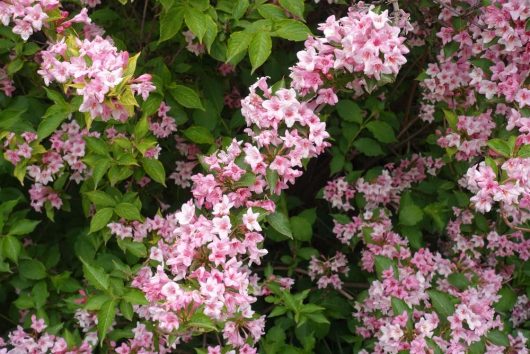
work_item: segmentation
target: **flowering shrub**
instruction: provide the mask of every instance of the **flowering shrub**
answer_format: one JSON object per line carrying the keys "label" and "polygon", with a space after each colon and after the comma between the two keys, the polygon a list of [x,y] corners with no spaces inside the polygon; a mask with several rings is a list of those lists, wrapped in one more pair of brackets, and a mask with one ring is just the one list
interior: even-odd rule
{"label": "flowering shrub", "polygon": [[521,0],[465,0],[364,2],[283,0],[109,1],[0,0],[0,174],[0,305],[0,353],[203,353],[207,354],[298,353],[528,353],[530,329],[530,144],[529,136],[530,102],[529,72],[530,5]]}

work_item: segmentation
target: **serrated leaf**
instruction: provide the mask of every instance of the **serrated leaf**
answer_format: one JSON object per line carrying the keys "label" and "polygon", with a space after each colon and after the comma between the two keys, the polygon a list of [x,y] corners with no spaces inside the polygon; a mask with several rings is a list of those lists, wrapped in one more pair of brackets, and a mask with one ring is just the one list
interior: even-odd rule
{"label": "serrated leaf", "polygon": [[337,103],[336,108],[337,112],[340,117],[346,121],[361,124],[363,121],[363,113],[359,106],[354,102],[350,100],[342,100]]}
{"label": "serrated leaf", "polygon": [[165,180],[166,176],[164,167],[162,163],[158,160],[154,159],[142,158],[141,163],[144,170],[150,178],[151,178],[155,181],[165,186]]}
{"label": "serrated leaf", "polygon": [[380,121],[370,121],[366,126],[366,127],[378,141],[385,143],[391,143],[396,141],[396,137],[394,131],[390,125],[384,122]]}
{"label": "serrated leaf", "polygon": [[81,261],[83,264],[83,272],[87,281],[93,286],[98,289],[103,290],[107,290],[109,286],[109,275],[105,272],[103,268],[96,266],[91,265],[81,259]]}
{"label": "serrated leaf", "polygon": [[253,33],[246,31],[240,31],[232,33],[228,41],[227,52],[226,56],[227,58],[227,62],[229,62],[234,58],[247,50],[251,41],[253,37]]}
{"label": "serrated leaf", "polygon": [[102,344],[107,334],[109,329],[112,325],[115,319],[116,311],[117,300],[112,299],[104,303],[99,311],[97,316],[98,322],[97,326],[98,332],[98,338]]}
{"label": "serrated leaf", "polygon": [[96,213],[92,218],[90,224],[90,231],[88,232],[92,233],[96,232],[102,229],[106,226],[107,226],[110,221],[112,217],[114,212],[112,208],[105,208],[98,210]]}
{"label": "serrated leaf", "polygon": [[125,202],[121,202],[123,203],[120,203],[115,207],[114,212],[119,216],[127,220],[141,220],[141,215],[139,209],[133,204]]}
{"label": "serrated leaf", "polygon": [[181,29],[184,17],[183,6],[171,6],[168,11],[161,12],[160,21],[160,34],[159,43],[170,39],[174,37],[179,31]]}
{"label": "serrated leaf", "polygon": [[281,6],[292,14],[301,19],[303,19],[304,7],[304,0],[279,0],[279,3]]}
{"label": "serrated leaf", "polygon": [[91,191],[84,193],[92,203],[98,207],[113,207],[117,204],[113,197],[106,193],[102,191],[97,190],[95,191]]}
{"label": "serrated leaf", "polygon": [[360,152],[369,157],[385,155],[382,149],[380,144],[375,140],[368,138],[361,138],[354,141],[353,146]]}
{"label": "serrated leaf", "polygon": [[249,55],[250,61],[252,65],[252,73],[265,62],[271,53],[272,45],[272,41],[269,33],[265,32],[256,32],[249,45]]}
{"label": "serrated leaf", "polygon": [[295,41],[302,41],[306,40],[311,33],[310,29],[302,22],[291,19],[286,19],[282,20],[277,20],[275,23],[278,29],[272,33],[273,36],[277,36],[288,40]]}
{"label": "serrated leaf", "polygon": [[2,252],[4,256],[16,263],[18,262],[18,258],[20,254],[22,247],[21,241],[11,235],[7,235],[2,238],[3,240],[1,246],[2,244]]}
{"label": "serrated leaf", "polygon": [[183,135],[191,141],[197,144],[212,144],[216,141],[210,131],[206,128],[201,126],[192,126],[183,131]]}
{"label": "serrated leaf", "polygon": [[449,316],[453,314],[455,310],[455,306],[452,301],[450,295],[436,290],[428,290],[427,292],[431,300],[431,302],[436,312],[440,316],[445,319]]}
{"label": "serrated leaf", "polygon": [[31,259],[33,260],[22,260],[19,265],[19,271],[21,275],[27,279],[34,280],[39,280],[43,279],[47,277],[46,270],[44,264],[37,260]]}
{"label": "serrated leaf", "polygon": [[275,212],[275,213],[268,215],[267,218],[268,223],[277,231],[283,235],[288,237],[292,239],[293,235],[290,226],[289,220],[283,213],[279,212]]}
{"label": "serrated leaf", "polygon": [[198,109],[205,111],[202,104],[199,96],[196,91],[186,86],[182,85],[173,85],[170,89],[170,93],[173,98],[181,105],[187,108]]}

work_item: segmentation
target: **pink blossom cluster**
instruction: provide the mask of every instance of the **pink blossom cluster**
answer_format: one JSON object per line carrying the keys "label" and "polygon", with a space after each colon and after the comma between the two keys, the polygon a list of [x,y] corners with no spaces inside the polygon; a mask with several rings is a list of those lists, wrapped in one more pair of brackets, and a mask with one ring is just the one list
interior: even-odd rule
{"label": "pink blossom cluster", "polygon": [[346,275],[349,271],[348,261],[345,255],[340,252],[336,252],[335,256],[327,259],[321,259],[314,256],[311,258],[308,269],[310,278],[314,281],[316,278],[318,288],[322,289],[330,286],[336,289],[342,289],[343,283],[340,278],[340,274]]}
{"label": "pink blossom cluster", "polygon": [[406,60],[404,54],[408,53],[408,48],[404,45],[405,37],[400,36],[401,28],[397,25],[393,25],[387,10],[380,13],[375,12],[373,6],[369,7],[360,2],[349,10],[348,16],[338,19],[333,15],[328,18],[325,23],[319,24],[319,29],[324,32],[324,37],[320,38],[309,37],[305,43],[305,49],[297,53],[299,61],[292,69],[293,87],[303,95],[313,94],[317,96],[317,103],[324,103],[334,105],[338,100],[332,83],[337,80],[343,80],[349,77],[348,86],[359,95],[365,92],[371,92],[377,87],[392,80]]}
{"label": "pink blossom cluster", "polygon": [[[497,265],[499,258],[515,256],[524,261],[530,259],[530,239],[526,239],[522,231],[517,231],[505,234],[500,234],[494,229],[495,223],[491,224],[492,230],[484,234],[469,234],[463,232],[463,225],[471,225],[474,219],[474,216],[471,210],[461,210],[457,208],[452,208],[456,218],[448,222],[447,229],[447,233],[452,242],[452,249],[455,254],[458,252],[465,254],[469,258],[478,261],[485,258],[489,265]],[[513,270],[506,268],[505,272],[509,273]]]}
{"label": "pink blossom cluster", "polygon": [[14,83],[10,77],[8,76],[5,68],[0,68],[0,91],[4,93],[6,96],[11,97],[13,93],[15,90]]}
{"label": "pink blossom cluster", "polygon": [[[423,81],[425,103],[429,105],[438,102],[446,102],[450,108],[460,107],[465,108],[474,105],[481,96],[488,100],[500,97],[505,103],[523,107],[530,104],[530,92],[525,86],[524,82],[528,71],[530,54],[526,49],[530,39],[530,33],[525,30],[525,23],[528,18],[528,5],[518,0],[496,1],[487,6],[479,7],[472,17],[467,19],[468,23],[464,28],[454,29],[450,20],[464,10],[458,7],[448,10],[453,6],[449,3],[442,10],[439,17],[445,24],[437,34],[443,45],[454,43],[458,45],[457,51],[449,56],[440,53],[437,58],[437,62],[429,64],[426,73],[428,78]],[[432,114],[422,114],[423,120],[432,121]]]}
{"label": "pink blossom cluster", "polygon": [[[325,127],[305,103],[298,102],[295,91],[284,89],[272,94],[264,78],[251,88],[250,96],[245,99],[243,113],[249,125],[247,132],[256,145],[235,140],[223,150],[202,158],[203,163],[209,166],[210,174],[196,174],[190,178],[193,182],[192,192],[194,199],[184,204],[180,210],[165,217],[148,218],[144,223],[134,222],[130,225],[121,222],[109,224],[110,230],[120,238],[130,237],[139,242],[152,233],[161,237],[150,252],[150,259],[158,264],[155,268],[145,267],[138,274],[132,284],[144,292],[150,304],[139,308],[138,312],[142,317],[156,322],[159,329],[168,334],[182,330],[179,340],[184,340],[193,328],[186,329],[187,322],[199,313],[203,313],[217,323],[223,323],[223,338],[232,348],[240,348],[240,352],[257,341],[263,333],[264,318],[255,314],[250,305],[255,301],[249,266],[254,263],[259,264],[267,251],[260,246],[263,241],[262,228],[259,222],[263,214],[274,212],[275,204],[267,197],[267,193],[278,193],[301,174],[302,159],[313,157],[322,152],[327,145]],[[276,174],[276,182],[269,186],[267,179],[267,170]],[[264,92],[265,100],[255,92],[258,86]],[[286,116],[283,109],[290,113]]]}
{"label": "pink blossom cluster", "polygon": [[462,115],[458,117],[458,121],[454,132],[449,128],[437,141],[438,145],[442,147],[456,150],[455,158],[458,160],[469,160],[480,155],[485,148],[495,126],[491,116],[491,110],[477,116],[466,116]]}
{"label": "pink blossom cluster", "polygon": [[152,133],[158,138],[166,138],[178,130],[174,118],[170,117],[168,114],[171,108],[164,102],[162,102],[159,107],[157,113],[157,119],[151,117],[149,121],[149,128]]}
{"label": "pink blossom cluster", "polygon": [[232,87],[231,91],[227,93],[225,93],[224,98],[224,104],[231,109],[237,109],[241,108],[241,95],[236,86]]}
{"label": "pink blossom cluster", "polygon": [[198,155],[200,151],[197,145],[187,143],[181,137],[175,136],[176,144],[176,148],[179,152],[187,161],[175,161],[175,170],[170,174],[169,178],[173,180],[175,184],[183,188],[187,188],[191,187],[191,178],[193,175],[193,170],[198,164]]}
{"label": "pink blossom cluster", "polygon": [[80,347],[73,348],[69,348],[65,339],[45,332],[46,326],[44,319],[37,319],[35,315],[31,315],[31,331],[26,331],[19,325],[16,330],[9,333],[7,342],[0,338],[0,353],[4,354],[27,353],[44,354],[48,353],[53,354],[92,354],[94,343],[87,340],[83,341]]}
{"label": "pink blossom cluster", "polygon": [[527,295],[520,295],[517,299],[511,315],[510,319],[514,326],[518,326],[526,321],[530,320],[530,301]]}
{"label": "pink blossom cluster", "polygon": [[[22,133],[19,138],[13,133],[9,134],[4,143],[5,150],[4,155],[6,159],[16,166],[20,165],[25,169],[27,176],[31,178],[34,183],[30,189],[31,205],[35,210],[40,211],[46,202],[50,202],[51,206],[58,209],[63,205],[58,193],[48,186],[52,182],[68,171],[70,178],[78,183],[85,179],[91,173],[82,159],[85,155],[85,144],[84,137],[89,135],[87,129],[81,129],[76,120],[68,123],[63,123],[60,128],[55,131],[49,139],[50,149],[46,148],[40,144],[35,133],[31,132]],[[91,133],[92,136],[98,133]]]}
{"label": "pink blossom cluster", "polygon": [[128,71],[134,71],[135,63],[131,66],[128,53],[117,49],[110,38],[103,39],[99,35],[92,39],[82,39],[70,36],[63,38],[52,44],[46,50],[41,52],[42,58],[41,68],[38,72],[43,78],[46,85],[55,82],[63,85],[70,93],[82,96],[83,100],[79,111],[89,113],[92,119],[99,117],[105,121],[113,119],[123,122],[127,120],[136,104],[133,94],[140,95],[145,100],[155,88],[151,82],[150,74],[144,74],[134,79]]}
{"label": "pink blossom cluster", "polygon": [[134,353],[153,354],[163,354],[172,352],[167,345],[167,338],[163,336],[158,337],[159,342],[157,347],[154,333],[148,330],[145,325],[141,323],[137,323],[136,327],[132,329],[133,337],[127,341],[121,343],[119,346],[115,345],[114,351],[118,354],[130,354]]}
{"label": "pink blossom cluster", "polygon": [[426,179],[428,175],[434,175],[443,165],[442,159],[434,159],[429,156],[414,155],[409,159],[403,159],[398,165],[392,164],[387,164],[381,174],[372,180],[367,182],[364,178],[359,178],[354,185],[347,182],[344,177],[340,177],[328,183],[324,189],[324,197],[333,207],[345,211],[354,210],[351,201],[356,193],[363,193],[367,203],[367,209],[372,209],[380,205],[395,204],[399,202],[400,194],[414,183]]}
{"label": "pink blossom cluster", "polygon": [[0,22],[5,26],[9,26],[12,22],[14,25],[12,31],[20,36],[26,42],[33,33],[41,31],[42,27],[47,25],[47,21],[49,17],[48,13],[58,8],[61,3],[57,0],[13,0],[9,1],[4,1],[0,2]]}
{"label": "pink blossom cluster", "polygon": [[186,49],[190,52],[198,56],[204,53],[205,53],[205,46],[201,43],[200,43],[195,35],[192,31],[189,30],[182,32],[182,36],[183,35],[187,45],[186,44]]}
{"label": "pink blossom cluster", "polygon": [[499,179],[496,172],[489,166],[482,162],[477,165],[471,167],[460,181],[462,185],[468,189],[474,194],[471,198],[474,208],[478,211],[484,213],[490,211],[495,203],[499,203],[501,213],[507,219],[509,218],[516,225],[520,224],[530,219],[530,215],[526,210],[530,204],[530,200],[528,176],[530,165],[530,159],[524,158],[514,158],[506,160],[500,167],[506,178]]}
{"label": "pink blossom cluster", "polygon": [[[350,212],[354,210],[344,198],[344,191],[349,190],[351,195],[358,192],[364,193],[367,203],[349,223],[343,224],[336,221],[334,231],[342,242],[348,244],[355,235],[365,244],[361,256],[362,268],[370,272],[377,270],[379,274],[378,280],[372,281],[366,298],[356,303],[354,317],[357,321],[357,333],[367,339],[375,339],[374,353],[397,353],[405,350],[416,354],[428,352],[436,347],[445,353],[462,353],[490,331],[503,328],[503,323],[493,306],[500,298],[498,293],[505,282],[511,278],[514,269],[504,263],[503,259],[510,256],[516,256],[524,260],[530,256],[530,244],[520,232],[500,236],[492,226],[490,233],[468,236],[463,234],[461,225],[473,223],[472,212],[455,209],[457,218],[449,223],[447,233],[451,246],[444,255],[422,248],[415,252],[411,250],[406,239],[392,231],[392,216],[397,209],[402,193],[416,183],[425,179],[425,171],[407,176],[407,168],[414,165],[406,160],[402,168],[395,168],[393,178],[397,179],[395,188],[399,190],[392,198],[375,196],[379,192],[383,196],[387,194],[385,188],[366,189],[361,192],[356,188],[348,189],[344,180],[330,184],[325,197],[331,201],[338,200],[335,204],[338,209]],[[440,319],[433,302],[432,288],[454,298],[454,310],[447,318],[447,324]],[[520,335],[510,336],[509,352],[527,353],[525,336]],[[451,282],[451,276],[455,273],[463,277],[469,285],[458,287]],[[487,343],[487,353],[503,353],[507,348]],[[400,301],[407,309],[400,313],[396,313],[396,301]],[[524,311],[518,310],[515,316],[525,317]],[[369,197],[372,190],[374,197]],[[381,264],[388,264],[382,269]]]}
{"label": "pink blossom cluster", "polygon": [[[326,125],[314,114],[312,102],[298,101],[295,89],[281,89],[273,94],[265,79],[264,77],[250,87],[250,94],[242,102],[242,113],[249,127],[244,130],[252,140],[253,144],[247,143],[243,146],[244,160],[258,177],[256,184],[261,184],[264,188],[267,168],[277,176],[277,181],[270,187],[277,195],[303,173],[300,169],[303,160],[315,157],[322,153],[330,144],[325,140],[330,137],[326,130]],[[230,174],[229,168],[235,164],[229,160],[234,159],[236,155],[227,159],[223,156],[214,157],[205,161],[212,167],[217,168],[219,162],[223,162],[226,166],[226,173]],[[257,87],[261,90],[264,97],[260,96],[256,91]],[[236,150],[234,154],[240,155],[241,151]],[[234,170],[237,176],[242,172]]]}
{"label": "pink blossom cluster", "polygon": [[87,6],[91,8],[93,8],[101,4],[101,0],[81,0],[81,2],[82,4]]}

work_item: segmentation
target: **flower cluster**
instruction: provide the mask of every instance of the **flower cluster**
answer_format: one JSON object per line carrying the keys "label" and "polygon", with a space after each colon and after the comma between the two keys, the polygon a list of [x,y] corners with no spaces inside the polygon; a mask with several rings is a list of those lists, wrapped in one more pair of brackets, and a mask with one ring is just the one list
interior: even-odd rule
{"label": "flower cluster", "polygon": [[158,138],[166,138],[178,130],[174,118],[167,115],[171,108],[166,104],[162,102],[157,112],[158,119],[156,120],[152,117],[149,121],[149,128],[154,135]]}
{"label": "flower cluster", "polygon": [[[63,123],[60,128],[55,131],[49,139],[50,149],[43,148],[34,132],[25,132],[19,137],[13,133],[9,134],[4,143],[5,150],[4,154],[5,158],[18,168],[21,168],[34,183],[30,189],[31,204],[35,210],[40,211],[46,202],[50,202],[54,208],[59,209],[62,205],[62,201],[58,194],[49,184],[67,172],[71,173],[69,178],[79,183],[89,175],[89,171],[82,159],[85,155],[85,142],[84,137],[89,135],[87,129],[81,129],[76,120],[68,123]],[[90,135],[97,135],[96,132]]]}
{"label": "flower cluster", "polygon": [[11,97],[13,93],[15,90],[14,84],[12,80],[7,74],[5,68],[0,68],[0,91],[4,93],[6,96]]}
{"label": "flower cluster", "polygon": [[73,348],[69,348],[65,339],[45,332],[46,326],[45,321],[41,319],[37,319],[35,315],[31,316],[31,331],[28,332],[18,325],[17,329],[9,333],[7,342],[0,338],[0,353],[4,354],[13,353],[40,353],[44,354],[48,353],[53,354],[89,354],[93,352],[93,348],[96,343],[88,338],[84,340],[80,347]]}
{"label": "flower cluster", "polygon": [[459,116],[456,126],[456,131],[454,132],[449,128],[444,135],[437,140],[438,145],[444,148],[452,148],[456,150],[455,158],[458,160],[470,160],[480,155],[483,150],[487,145],[487,142],[490,137],[495,125],[491,117],[491,110],[478,116]]}
{"label": "flower cluster", "polygon": [[204,53],[205,51],[205,46],[199,42],[197,38],[194,33],[189,30],[182,33],[187,44],[186,49],[190,52],[198,56]]}
{"label": "flower cluster", "polygon": [[317,284],[318,288],[325,288],[330,286],[336,289],[341,289],[343,284],[342,280],[340,279],[339,274],[344,274],[345,276],[349,272],[348,261],[346,257],[343,253],[337,252],[334,257],[323,260],[313,256],[310,261],[309,268],[309,275],[312,280],[318,279]]}
{"label": "flower cluster", "polygon": [[[392,230],[392,215],[399,206],[402,192],[426,178],[425,172],[429,165],[424,163],[420,170],[410,174],[407,169],[415,165],[405,159],[392,174],[397,192],[390,199],[384,182],[391,173],[385,169],[372,185],[359,178],[355,189],[343,179],[329,183],[324,196],[339,209],[349,212],[355,210],[344,196],[362,193],[367,202],[349,224],[336,221],[334,231],[341,242],[348,244],[355,235],[365,244],[361,258],[362,268],[369,272],[377,271],[378,279],[371,283],[367,297],[355,305],[354,317],[357,321],[356,333],[367,339],[376,338],[374,353],[397,353],[406,349],[412,353],[425,353],[426,349],[439,350],[445,353],[462,353],[491,331],[503,329],[503,324],[493,305],[500,299],[499,293],[504,283],[512,276],[513,267],[506,266],[502,260],[513,255],[525,261],[530,257],[530,240],[526,240],[521,232],[499,235],[492,223],[490,232],[480,235],[464,233],[461,226],[473,223],[473,214],[468,210],[454,209],[456,217],[446,228],[450,246],[444,255],[422,248],[414,252],[409,246],[407,240]],[[521,334],[510,338],[509,351],[528,353],[524,348],[526,340]],[[487,343],[488,352],[502,352],[507,348]],[[524,309],[515,310],[514,321],[526,317]],[[440,300],[451,308],[447,311],[439,309]],[[431,167],[437,163],[432,160]]]}
{"label": "flower cluster", "polygon": [[39,31],[46,25],[51,11],[58,9],[60,2],[57,0],[31,0],[27,1],[17,0],[5,1],[0,2],[0,21],[5,27],[13,23],[13,33],[18,34],[26,42],[32,34]]}
{"label": "flower cluster", "polygon": [[72,36],[68,36],[52,44],[42,54],[42,61],[39,73],[43,78],[46,85],[55,82],[61,84],[69,91],[74,90],[75,94],[82,96],[82,102],[78,111],[89,113],[92,119],[99,117],[105,121],[113,119],[123,122],[127,120],[133,113],[134,108],[137,104],[133,94],[140,95],[145,100],[155,88],[152,84],[150,74],[145,74],[133,79],[136,58],[130,58],[127,52],[119,51],[109,38],[105,39],[98,35],[92,39],[82,39]]}
{"label": "flower cluster", "polygon": [[[328,18],[325,23],[320,24],[319,28],[325,35],[321,38],[308,38],[305,43],[306,48],[297,54],[299,61],[292,69],[293,87],[303,95],[312,94],[317,96],[317,102],[334,105],[337,101],[337,97],[332,87],[334,81],[344,79],[344,75],[349,80],[348,86],[358,94],[372,91],[377,87],[392,80],[406,60],[404,54],[408,53],[408,48],[404,45],[405,37],[400,36],[401,28],[392,24],[387,9],[381,13],[375,13],[373,7],[368,7],[360,2],[348,11],[348,16],[338,19],[333,15]],[[355,73],[353,81],[351,75]]]}
{"label": "flower cluster", "polygon": [[[259,264],[267,251],[259,247],[263,240],[260,223],[261,215],[275,211],[275,203],[266,197],[266,191],[278,193],[301,174],[302,159],[313,157],[322,152],[326,145],[325,126],[304,103],[297,101],[293,90],[281,89],[273,95],[263,79],[251,88],[250,96],[245,99],[243,113],[249,125],[247,133],[256,145],[235,140],[225,149],[202,159],[209,168],[210,174],[197,174],[192,177],[192,193],[195,199],[187,203],[177,212],[162,218],[148,219],[146,223],[127,228],[120,224],[109,225],[114,233],[122,237],[144,238],[146,233],[155,233],[162,237],[151,250],[150,258],[160,264],[155,269],[143,268],[132,284],[144,292],[150,304],[139,311],[146,318],[157,322],[159,328],[165,332],[170,333],[186,327],[188,321],[202,312],[216,323],[223,323],[223,336],[229,345],[243,349],[257,341],[261,336],[265,319],[256,315],[250,306],[256,299],[249,291],[251,287],[249,264]],[[276,173],[276,181],[267,181],[267,170]],[[257,86],[265,93],[266,101],[256,93]],[[290,109],[291,115],[286,117],[281,111],[284,107]],[[201,208],[201,215],[197,215],[197,208]]]}

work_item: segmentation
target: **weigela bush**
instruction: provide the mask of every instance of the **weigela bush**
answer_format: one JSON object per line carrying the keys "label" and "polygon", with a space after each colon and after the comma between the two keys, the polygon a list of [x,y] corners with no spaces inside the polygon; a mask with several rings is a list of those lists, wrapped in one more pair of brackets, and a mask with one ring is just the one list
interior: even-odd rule
{"label": "weigela bush", "polygon": [[201,353],[205,354],[300,353],[528,353],[530,330],[530,63],[530,4],[520,0],[371,1],[367,2],[280,0],[180,0],[110,1],[0,0],[0,174],[0,318],[0,353]]}

